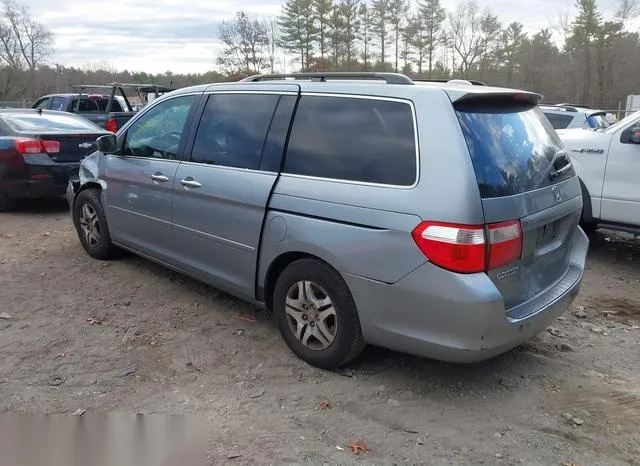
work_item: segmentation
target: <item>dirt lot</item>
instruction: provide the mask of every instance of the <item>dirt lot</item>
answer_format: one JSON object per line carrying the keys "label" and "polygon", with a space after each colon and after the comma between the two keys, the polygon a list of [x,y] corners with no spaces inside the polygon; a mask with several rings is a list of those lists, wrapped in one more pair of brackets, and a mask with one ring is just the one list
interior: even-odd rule
{"label": "dirt lot", "polygon": [[[640,464],[640,240],[606,233],[594,235],[584,284],[576,304],[551,329],[524,346],[486,363],[467,366],[445,364],[373,348],[341,374],[311,368],[290,354],[269,317],[232,297],[133,256],[105,264],[91,259],[81,249],[63,202],[26,204],[19,212],[0,214],[0,312],[12,318],[0,318],[0,413],[71,413],[80,408],[90,414],[111,412],[204,414],[208,420],[212,463],[236,464],[564,464],[587,465]],[[370,450],[355,456],[347,446],[352,439],[363,439]]]}

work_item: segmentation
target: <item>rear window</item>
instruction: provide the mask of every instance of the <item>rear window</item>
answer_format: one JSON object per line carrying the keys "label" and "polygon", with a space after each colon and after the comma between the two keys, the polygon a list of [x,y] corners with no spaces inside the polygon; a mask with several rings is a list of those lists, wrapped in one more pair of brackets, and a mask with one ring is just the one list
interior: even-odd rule
{"label": "rear window", "polygon": [[546,118],[547,117],[554,129],[564,129],[568,128],[574,117],[573,115],[562,114],[552,113],[545,113]]}
{"label": "rear window", "polygon": [[94,132],[103,130],[89,121],[83,118],[64,113],[44,113],[41,115],[35,112],[31,114],[23,114],[19,113],[13,114],[4,114],[2,117],[7,124],[14,130],[19,132],[42,133],[49,131],[69,131],[73,132],[78,131],[87,131]]}
{"label": "rear window", "polygon": [[349,181],[401,186],[412,186],[416,180],[417,170],[414,124],[411,106],[407,103],[395,101],[364,98],[318,96],[303,96],[298,105],[285,160],[284,172],[294,174]]}
{"label": "rear window", "polygon": [[[552,166],[560,160],[555,157],[564,150],[559,138],[549,122],[538,107],[517,107],[499,108],[468,106],[457,108],[457,115],[470,152],[481,196],[485,198],[515,195],[543,187],[568,178],[574,175],[573,169],[565,171],[561,176],[553,178],[549,174],[558,168]],[[564,165],[568,162],[567,158],[562,158]]]}

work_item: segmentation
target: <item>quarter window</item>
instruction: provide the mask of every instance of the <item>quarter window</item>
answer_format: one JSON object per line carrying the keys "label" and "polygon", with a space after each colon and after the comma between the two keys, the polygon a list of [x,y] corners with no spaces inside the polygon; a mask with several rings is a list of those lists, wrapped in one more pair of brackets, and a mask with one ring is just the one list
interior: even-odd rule
{"label": "quarter window", "polygon": [[195,139],[191,157],[191,161],[201,163],[231,167],[251,169],[258,169],[265,140],[279,97],[278,95],[243,94],[218,94],[210,96],[200,122]]}
{"label": "quarter window", "polygon": [[416,180],[417,170],[414,122],[410,105],[402,102],[362,98],[315,96],[303,96],[300,101],[294,122],[285,160],[284,172],[294,174],[342,180],[390,185],[411,186]]}
{"label": "quarter window", "polygon": [[190,95],[173,98],[162,102],[150,109],[130,126],[127,133],[122,155],[167,159],[173,160],[177,159],[180,145],[185,134],[185,125],[195,97]]}

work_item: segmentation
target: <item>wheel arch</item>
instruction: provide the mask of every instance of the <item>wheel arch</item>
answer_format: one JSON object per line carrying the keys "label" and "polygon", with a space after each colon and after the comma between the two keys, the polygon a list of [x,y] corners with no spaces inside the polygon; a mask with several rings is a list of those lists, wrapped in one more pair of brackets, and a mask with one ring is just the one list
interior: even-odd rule
{"label": "wheel arch", "polygon": [[593,217],[591,197],[585,184],[581,178],[578,179],[580,184],[583,200],[583,207],[581,221],[583,223],[593,223],[594,219]]}
{"label": "wheel arch", "polygon": [[338,275],[342,274],[330,263],[326,260],[316,255],[307,252],[299,251],[289,251],[281,254],[274,259],[269,266],[266,273],[263,287],[258,286],[258,300],[265,302],[265,308],[272,311],[273,297],[275,286],[280,275],[288,266],[297,261],[303,259],[313,259],[326,265],[335,271]]}

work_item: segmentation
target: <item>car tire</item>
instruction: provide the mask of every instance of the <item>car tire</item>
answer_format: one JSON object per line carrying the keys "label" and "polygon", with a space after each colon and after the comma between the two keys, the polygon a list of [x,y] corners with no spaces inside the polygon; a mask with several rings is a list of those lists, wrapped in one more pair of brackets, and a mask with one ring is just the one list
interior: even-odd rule
{"label": "car tire", "polygon": [[0,212],[4,212],[9,211],[14,207],[14,200],[10,198],[9,197],[1,188],[0,191]]}
{"label": "car tire", "polygon": [[106,219],[100,199],[100,195],[99,191],[92,189],[87,189],[79,193],[74,202],[73,219],[76,230],[81,243],[86,252],[93,258],[101,260],[107,260],[115,257],[119,254],[119,249],[111,243],[111,241]]}
{"label": "car tire", "polygon": [[325,369],[335,369],[347,363],[359,355],[366,345],[363,339],[360,323],[355,302],[345,281],[335,270],[326,264],[314,259],[301,259],[289,265],[280,275],[275,286],[273,298],[273,310],[282,336],[289,348],[301,359],[313,366]]}

